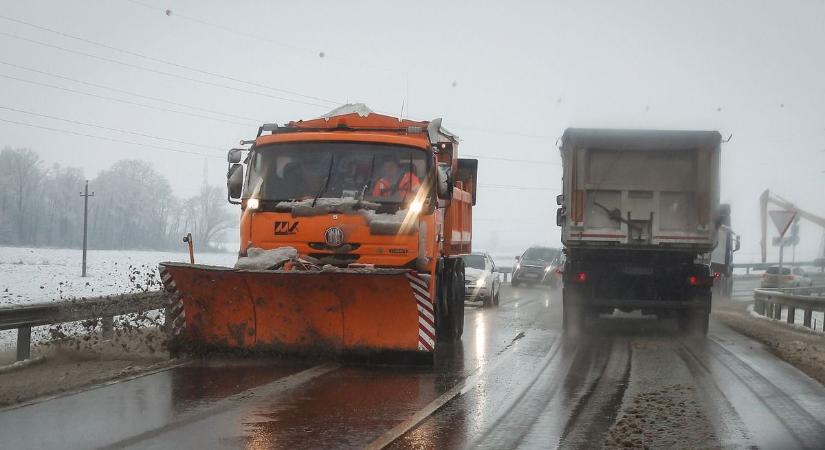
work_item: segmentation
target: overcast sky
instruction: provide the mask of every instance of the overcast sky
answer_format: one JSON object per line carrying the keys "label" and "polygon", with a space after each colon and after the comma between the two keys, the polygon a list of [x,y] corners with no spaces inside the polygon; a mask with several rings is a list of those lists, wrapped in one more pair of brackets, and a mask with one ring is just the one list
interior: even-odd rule
{"label": "overcast sky", "polygon": [[[560,244],[553,199],[560,189],[560,160],[555,142],[567,126],[697,129],[715,129],[734,138],[723,147],[722,200],[732,204],[734,228],[744,236],[740,262],[759,258],[758,195],[767,187],[819,215],[825,215],[825,1],[476,2],[419,1],[412,3],[380,1],[326,2],[132,0],[19,1],[1,0],[0,31],[0,146],[31,147],[50,163],[82,167],[89,178],[123,157],[151,160],[183,197],[196,192],[207,164],[210,184],[224,185],[225,152],[240,139],[254,137],[258,123],[317,117],[343,102],[362,102],[379,111],[421,119],[444,117],[444,125],[461,136],[463,154],[535,161],[524,163],[481,158],[480,181],[482,186],[475,215],[474,247],[498,253],[516,253],[532,243]],[[822,231],[804,222],[797,258],[814,258],[821,243]],[[12,121],[167,148],[159,149],[33,128]],[[44,115],[167,139],[158,140],[18,112]],[[176,153],[168,149],[212,155]]]}

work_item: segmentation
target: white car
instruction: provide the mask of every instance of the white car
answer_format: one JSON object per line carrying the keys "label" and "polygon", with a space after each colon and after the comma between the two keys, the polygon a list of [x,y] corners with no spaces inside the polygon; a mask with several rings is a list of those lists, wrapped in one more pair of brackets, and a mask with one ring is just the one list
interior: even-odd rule
{"label": "white car", "polygon": [[493,261],[489,254],[481,252],[462,255],[465,268],[465,301],[470,301],[475,302],[479,301],[483,302],[484,307],[494,306],[499,304],[499,294],[501,282],[499,273],[497,272]]}
{"label": "white car", "polygon": [[762,288],[806,287],[814,285],[812,280],[806,276],[804,269],[797,267],[793,268],[787,267],[781,267],[781,274],[779,266],[770,266],[762,276],[761,285]]}

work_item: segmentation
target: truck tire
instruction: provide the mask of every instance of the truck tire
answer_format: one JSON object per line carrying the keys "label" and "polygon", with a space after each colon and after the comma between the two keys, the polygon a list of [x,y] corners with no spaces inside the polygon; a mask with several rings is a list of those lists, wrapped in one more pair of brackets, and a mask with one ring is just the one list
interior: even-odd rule
{"label": "truck tire", "polygon": [[692,337],[703,337],[707,335],[709,326],[709,311],[701,309],[683,311],[680,315],[679,320],[682,331]]}
{"label": "truck tire", "polygon": [[498,289],[498,291],[497,289],[493,298],[493,304],[494,306],[498,306],[499,305],[500,295],[500,285]]}
{"label": "truck tire", "polygon": [[466,289],[464,276],[465,270],[463,259],[454,257],[452,267],[453,265],[453,294],[452,309],[451,313],[454,333],[452,338],[457,341],[460,340],[464,329],[464,309],[465,289]]}
{"label": "truck tire", "polygon": [[449,342],[453,340],[453,334],[452,325],[449,314],[449,301],[451,297],[450,293],[452,285],[451,272],[446,269],[445,259],[438,262],[435,273],[436,281],[436,306],[435,310],[436,334],[436,338],[437,342]]}
{"label": "truck tire", "polygon": [[563,302],[563,333],[571,337],[576,337],[584,333],[585,321],[585,313],[581,295],[578,290],[565,287],[562,292]]}

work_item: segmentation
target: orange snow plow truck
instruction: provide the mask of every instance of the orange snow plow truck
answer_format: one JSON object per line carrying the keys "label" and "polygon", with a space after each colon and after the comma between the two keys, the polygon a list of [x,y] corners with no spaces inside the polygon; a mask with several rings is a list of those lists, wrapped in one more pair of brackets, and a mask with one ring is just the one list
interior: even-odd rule
{"label": "orange snow plow truck", "polygon": [[343,106],[318,119],[263,125],[254,141],[241,141],[250,147],[229,150],[227,180],[229,202],[240,205],[240,253],[235,268],[164,262],[159,269],[166,290],[173,294],[167,315],[177,348],[265,350],[293,353],[320,352],[337,353],[391,351],[432,353],[440,342],[459,340],[463,332],[464,268],[460,254],[471,252],[472,210],[476,197],[477,160],[457,158],[458,138],[441,127],[441,119],[418,122],[377,114],[360,104]]}

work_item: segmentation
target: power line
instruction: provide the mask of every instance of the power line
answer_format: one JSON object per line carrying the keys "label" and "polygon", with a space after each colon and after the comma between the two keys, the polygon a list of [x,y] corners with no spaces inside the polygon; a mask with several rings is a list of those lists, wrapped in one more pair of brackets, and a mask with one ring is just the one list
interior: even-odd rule
{"label": "power line", "polygon": [[270,86],[225,75],[166,60],[148,55],[120,48],[91,40],[32,23],[6,16],[0,15],[1,19],[24,25],[61,36],[89,44],[159,63],[227,80],[252,86],[289,94],[304,98],[338,104],[343,102],[300,93],[295,91]]}
{"label": "power line", "polygon": [[466,156],[481,159],[495,160],[511,162],[524,163],[539,164],[556,166],[561,168],[561,164],[548,161],[534,160],[511,158],[486,156],[470,154],[463,155]]}
{"label": "power line", "polygon": [[224,116],[251,121],[258,124],[266,121],[249,117],[231,114],[220,111],[208,109],[172,101],[158,97],[149,96],[121,89],[98,84],[85,81],[61,75],[11,63],[0,60],[0,64],[35,73],[65,80],[93,87],[120,93],[128,95],[177,106]]}
{"label": "power line", "polygon": [[184,141],[156,136],[132,131],[108,127],[100,125],[83,122],[65,118],[27,111],[0,105],[0,109],[38,117],[46,118],[99,129],[127,134],[159,140],[206,149],[219,150],[226,150],[222,148],[215,147]]}
{"label": "power line", "polygon": [[237,122],[198,114],[189,112],[170,109],[122,99],[91,93],[85,92],[63,87],[16,77],[0,73],[0,77],[14,80],[22,82],[51,88],[73,93],[111,101],[145,108],[191,116],[195,117],[219,122],[245,126],[249,126],[248,123]]}
{"label": "power line", "polygon": [[223,157],[214,155],[177,149],[166,147],[129,141],[77,132],[33,124],[25,122],[16,121],[0,118],[0,121],[12,124],[62,133],[112,142],[133,145],[142,147],[193,155],[220,159],[224,159]]}
{"label": "power line", "polygon": [[399,74],[398,70],[393,68],[380,66],[376,65],[372,62],[350,58],[345,58],[328,55],[316,49],[289,44],[263,36],[245,32],[223,25],[211,22],[192,16],[180,13],[176,9],[172,15],[168,10],[135,0],[125,0],[131,3],[151,10],[165,12],[169,15],[176,17],[205,26],[221,30],[227,33],[268,43],[277,45],[284,48],[303,53],[316,55],[322,58],[335,61],[360,68],[365,67],[387,73]]}
{"label": "power line", "polygon": [[324,108],[329,108],[329,105],[325,105],[294,99],[267,94],[262,92],[239,88],[223,84],[198,79],[146,67],[96,55],[51,44],[27,38],[10,33],[0,31],[0,35],[19,40],[66,52],[116,64],[131,68],[149,72],[180,79],[187,81],[235,91],[279,100]]}

